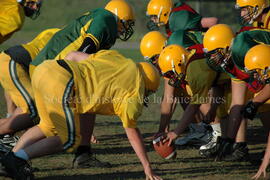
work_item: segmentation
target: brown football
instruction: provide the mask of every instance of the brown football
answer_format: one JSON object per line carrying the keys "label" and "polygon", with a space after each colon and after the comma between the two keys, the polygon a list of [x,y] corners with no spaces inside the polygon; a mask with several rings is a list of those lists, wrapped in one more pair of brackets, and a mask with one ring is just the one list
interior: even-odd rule
{"label": "brown football", "polygon": [[157,137],[157,138],[153,140],[153,145],[155,150],[162,158],[167,159],[172,159],[176,158],[177,153],[176,152],[176,148],[174,144],[175,143],[171,143],[171,144],[172,145],[168,146],[169,141],[163,142],[164,136],[161,136]]}

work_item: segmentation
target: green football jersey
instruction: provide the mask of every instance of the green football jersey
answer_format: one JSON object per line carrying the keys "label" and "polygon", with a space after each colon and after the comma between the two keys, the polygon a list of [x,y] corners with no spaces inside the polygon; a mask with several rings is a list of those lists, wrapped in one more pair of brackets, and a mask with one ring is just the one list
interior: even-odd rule
{"label": "green football jersey", "polygon": [[263,43],[264,44],[270,44],[270,31],[265,29],[257,29],[255,30],[251,30],[242,32],[236,36],[231,47],[232,54],[232,58],[234,63],[239,69],[244,70],[244,60],[245,56],[249,49],[256,45]]}
{"label": "green football jersey", "polygon": [[202,44],[203,37],[203,33],[199,31],[191,31],[181,30],[177,30],[177,31],[172,33],[170,37],[169,37],[167,41],[167,45],[176,44],[184,47],[185,48],[192,46],[196,44]]}
{"label": "green football jersey", "polygon": [[118,36],[117,26],[117,22],[114,14],[102,8],[99,8],[92,11],[88,12],[82,16],[76,19],[70,23],[60,31],[56,33],[39,54],[34,60],[31,64],[35,66],[39,65],[41,63],[46,60],[51,59],[63,59],[70,52],[79,50],[86,37],[90,38],[95,44],[96,50],[107,49],[111,48],[114,44]]}
{"label": "green football jersey", "polygon": [[196,12],[190,7],[184,3],[180,2],[176,3],[175,8],[173,8],[173,10],[169,18],[169,28],[171,32],[174,32],[181,29],[182,30],[200,30],[201,28],[201,22],[202,16],[200,15]]}

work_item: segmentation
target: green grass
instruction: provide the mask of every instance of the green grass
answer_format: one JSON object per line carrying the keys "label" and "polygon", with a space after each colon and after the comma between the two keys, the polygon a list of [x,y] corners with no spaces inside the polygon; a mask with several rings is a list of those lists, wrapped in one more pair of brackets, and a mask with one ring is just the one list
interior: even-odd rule
{"label": "green grass", "polygon": [[[143,170],[126,137],[120,121],[117,117],[102,116],[98,116],[96,122],[95,133],[101,144],[93,145],[93,150],[99,160],[110,162],[114,167],[108,169],[104,168],[72,169],[71,164],[73,156],[70,154],[62,153],[35,159],[32,162],[32,166],[39,169],[35,172],[36,179],[49,180],[84,180],[88,179],[99,180],[124,180],[129,179],[144,180],[144,175]],[[178,155],[175,160],[164,160],[158,156],[150,146],[150,137],[157,131],[159,122],[160,110],[160,104],[151,102],[149,108],[145,108],[142,115],[138,121],[139,127],[143,135],[147,148],[148,154],[154,170],[166,180],[190,179],[201,180],[205,179],[212,180],[245,180],[255,173],[258,167],[258,163],[252,162],[215,162],[211,159],[206,159],[199,156],[196,149],[187,147],[177,150]],[[252,160],[255,160],[260,152],[264,149],[264,144],[266,137],[258,120],[251,122],[248,131],[249,146]],[[143,59],[137,50],[129,50],[121,49],[120,51],[127,56],[137,61]],[[177,110],[173,117],[171,127],[174,128],[181,117],[182,111],[178,105]],[[3,117],[5,113],[5,108],[1,89],[0,113]],[[162,93],[162,86],[156,95],[160,97]],[[1,176],[0,179],[8,179]]]}

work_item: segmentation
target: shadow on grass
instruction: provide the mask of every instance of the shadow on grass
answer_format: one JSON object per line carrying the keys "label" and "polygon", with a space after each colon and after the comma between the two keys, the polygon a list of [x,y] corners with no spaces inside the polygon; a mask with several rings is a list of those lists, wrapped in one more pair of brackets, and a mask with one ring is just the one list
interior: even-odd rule
{"label": "shadow on grass", "polygon": [[64,176],[52,176],[41,178],[37,178],[40,180],[90,180],[88,179],[95,180],[124,180],[129,178],[136,179],[140,179],[144,178],[144,173],[142,172],[118,172],[116,173],[107,173],[91,175],[82,175]]}
{"label": "shadow on grass", "polygon": [[131,146],[117,147],[111,147],[107,146],[104,148],[94,148],[93,151],[94,154],[99,154],[103,155],[108,154],[134,154],[134,151]]}
{"label": "shadow on grass", "polygon": [[[247,170],[248,171],[251,173],[259,167],[251,165],[232,164],[232,165],[217,164],[210,167],[201,167],[187,168],[183,168],[179,167],[179,169],[162,169],[160,173],[164,175],[175,175],[179,174],[180,177],[181,175],[181,179],[188,179],[207,176],[216,175],[214,176],[221,175],[229,174],[234,175],[240,175],[247,174]],[[237,172],[235,172],[231,173],[232,170],[234,170],[237,169]]]}
{"label": "shadow on grass", "polygon": [[267,142],[267,138],[268,136],[265,129],[261,126],[252,126],[254,127],[249,127],[247,131],[247,140],[249,145],[265,144]]}

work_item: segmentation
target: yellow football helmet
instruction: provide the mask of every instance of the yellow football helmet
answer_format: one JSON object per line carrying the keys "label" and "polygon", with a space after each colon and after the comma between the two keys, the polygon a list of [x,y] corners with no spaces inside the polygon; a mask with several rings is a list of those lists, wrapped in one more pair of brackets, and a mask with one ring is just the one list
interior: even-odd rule
{"label": "yellow football helmet", "polygon": [[152,32],[148,32],[142,39],[140,43],[140,49],[141,53],[147,61],[148,60],[152,62],[150,63],[154,63],[151,61],[155,61],[157,57],[158,57],[162,50],[165,45],[167,39],[163,34],[158,31],[150,31]]}
{"label": "yellow football helmet", "polygon": [[186,49],[181,46],[173,44],[174,45],[170,45],[164,48],[160,55],[158,60],[158,64],[163,75],[164,75],[169,72],[172,72],[178,75],[185,72],[185,66],[188,60],[189,53]]}
{"label": "yellow football helmet", "polygon": [[148,2],[147,10],[146,14],[149,16],[156,16],[158,20],[158,22],[156,23],[158,26],[167,24],[169,19],[170,14],[173,7],[173,1],[171,0],[150,0],[149,4]]}
{"label": "yellow football helmet", "polygon": [[208,30],[205,34],[203,40],[203,44],[206,52],[209,52],[219,48],[226,48],[230,46],[234,36],[233,30],[228,25],[224,24],[217,24],[208,29]]}
{"label": "yellow football helmet", "polygon": [[228,25],[224,24],[217,24],[208,29],[208,30],[205,34],[203,40],[204,50],[207,56],[208,56],[207,61],[206,61],[210,68],[211,68],[216,71],[223,71],[223,70],[227,65],[231,63],[231,52],[230,48],[232,41],[233,43],[234,35],[233,31]]}
{"label": "yellow football helmet", "polygon": [[134,32],[133,27],[131,27],[135,25],[135,20],[133,10],[131,6],[124,0],[111,0],[105,7],[105,9],[113,13],[117,18],[118,22],[118,26],[119,26],[121,30],[119,33],[119,38],[124,41],[126,41],[131,37]]}
{"label": "yellow football helmet", "polygon": [[42,5],[42,0],[17,0],[24,8],[25,15],[28,17],[33,18],[31,19],[36,19],[40,14],[40,9]]}
{"label": "yellow football helmet", "polygon": [[269,59],[270,55],[270,46],[265,44],[261,44],[253,47],[249,50],[245,56],[244,62],[245,64],[245,68],[246,72],[252,73],[256,73],[258,78],[258,79],[263,80],[270,78],[270,63]]}
{"label": "yellow football helmet", "polygon": [[158,64],[163,76],[169,79],[169,85],[170,85],[176,88],[181,88],[179,87],[185,88],[185,77],[186,65],[191,55],[188,51],[181,46],[173,44],[172,44],[163,49],[163,50],[160,55],[158,60]]}
{"label": "yellow football helmet", "polygon": [[145,62],[139,62],[138,65],[142,74],[145,84],[146,91],[147,90],[153,92],[157,91],[158,88],[160,84],[160,76],[158,71],[152,64]]}
{"label": "yellow football helmet", "polygon": [[252,24],[257,17],[263,12],[263,10],[269,6],[269,0],[236,0],[236,6],[235,4],[236,9],[248,8],[247,9],[248,13],[241,17],[242,24],[243,23],[245,23]]}

